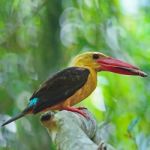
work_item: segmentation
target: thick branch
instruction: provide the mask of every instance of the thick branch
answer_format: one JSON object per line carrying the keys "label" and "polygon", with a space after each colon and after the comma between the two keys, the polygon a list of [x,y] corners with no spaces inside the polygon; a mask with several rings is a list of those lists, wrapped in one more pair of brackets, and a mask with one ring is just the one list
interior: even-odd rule
{"label": "thick branch", "polygon": [[51,112],[45,113],[47,114],[42,115],[41,120],[42,124],[48,129],[48,132],[53,141],[56,145],[58,150],[105,150],[114,150],[114,148],[108,144],[105,143],[103,139],[104,138],[100,136],[100,131],[98,127],[94,118],[88,110],[84,109],[83,111],[84,111],[88,114],[90,118],[88,119],[87,119],[80,115],[80,114],[67,111],[61,111],[55,114]]}

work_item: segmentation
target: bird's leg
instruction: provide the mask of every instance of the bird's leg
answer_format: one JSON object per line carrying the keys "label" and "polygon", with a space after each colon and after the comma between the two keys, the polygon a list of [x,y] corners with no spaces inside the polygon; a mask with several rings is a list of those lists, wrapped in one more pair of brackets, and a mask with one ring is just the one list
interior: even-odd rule
{"label": "bird's leg", "polygon": [[[80,114],[86,118],[87,119],[89,119],[89,117],[85,112],[81,110],[81,108],[67,107],[65,107],[61,110],[68,110],[66,111],[76,112]],[[83,108],[82,107],[82,109],[83,109]],[[85,108],[84,107],[84,109],[85,109]]]}

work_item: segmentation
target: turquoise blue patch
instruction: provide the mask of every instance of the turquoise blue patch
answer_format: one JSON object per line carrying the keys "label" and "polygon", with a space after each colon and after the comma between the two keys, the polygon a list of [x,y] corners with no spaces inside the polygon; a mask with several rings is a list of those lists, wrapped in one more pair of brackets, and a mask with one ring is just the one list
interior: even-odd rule
{"label": "turquoise blue patch", "polygon": [[38,98],[34,98],[30,100],[29,105],[31,107],[37,104],[38,100]]}

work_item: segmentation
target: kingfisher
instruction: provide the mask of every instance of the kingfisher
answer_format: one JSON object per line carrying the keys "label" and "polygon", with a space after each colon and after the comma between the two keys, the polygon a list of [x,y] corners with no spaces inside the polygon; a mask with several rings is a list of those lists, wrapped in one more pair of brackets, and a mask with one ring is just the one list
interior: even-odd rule
{"label": "kingfisher", "polygon": [[82,111],[82,107],[72,107],[76,104],[80,102],[90,95],[94,90],[96,88],[97,82],[97,73],[102,71],[106,71],[125,75],[131,75],[145,77],[148,75],[139,69],[139,68],[125,62],[121,60],[113,58],[102,53],[98,52],[86,52],[76,56],[72,61],[71,65],[69,67],[62,70],[58,72],[52,76],[47,80],[40,85],[38,89],[34,92],[30,98],[26,108],[20,113],[14,117],[3,123],[2,126],[4,126],[26,115],[31,114],[35,114],[49,110],[65,110],[78,113],[87,118],[87,116],[83,110]]}

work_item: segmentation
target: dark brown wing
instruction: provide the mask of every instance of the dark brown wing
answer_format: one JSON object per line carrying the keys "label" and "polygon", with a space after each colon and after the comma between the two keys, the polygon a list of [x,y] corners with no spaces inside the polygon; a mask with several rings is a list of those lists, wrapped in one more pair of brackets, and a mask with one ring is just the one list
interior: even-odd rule
{"label": "dark brown wing", "polygon": [[88,78],[89,73],[90,73],[88,69],[84,68],[76,67],[70,67],[68,68],[63,70],[57,73],[42,84],[38,90],[34,92],[34,93],[30,99],[30,101],[37,99],[37,102],[33,108],[33,112],[36,113],[41,111],[47,108],[55,105],[65,100],[71,96],[79,89],[85,84]]}

